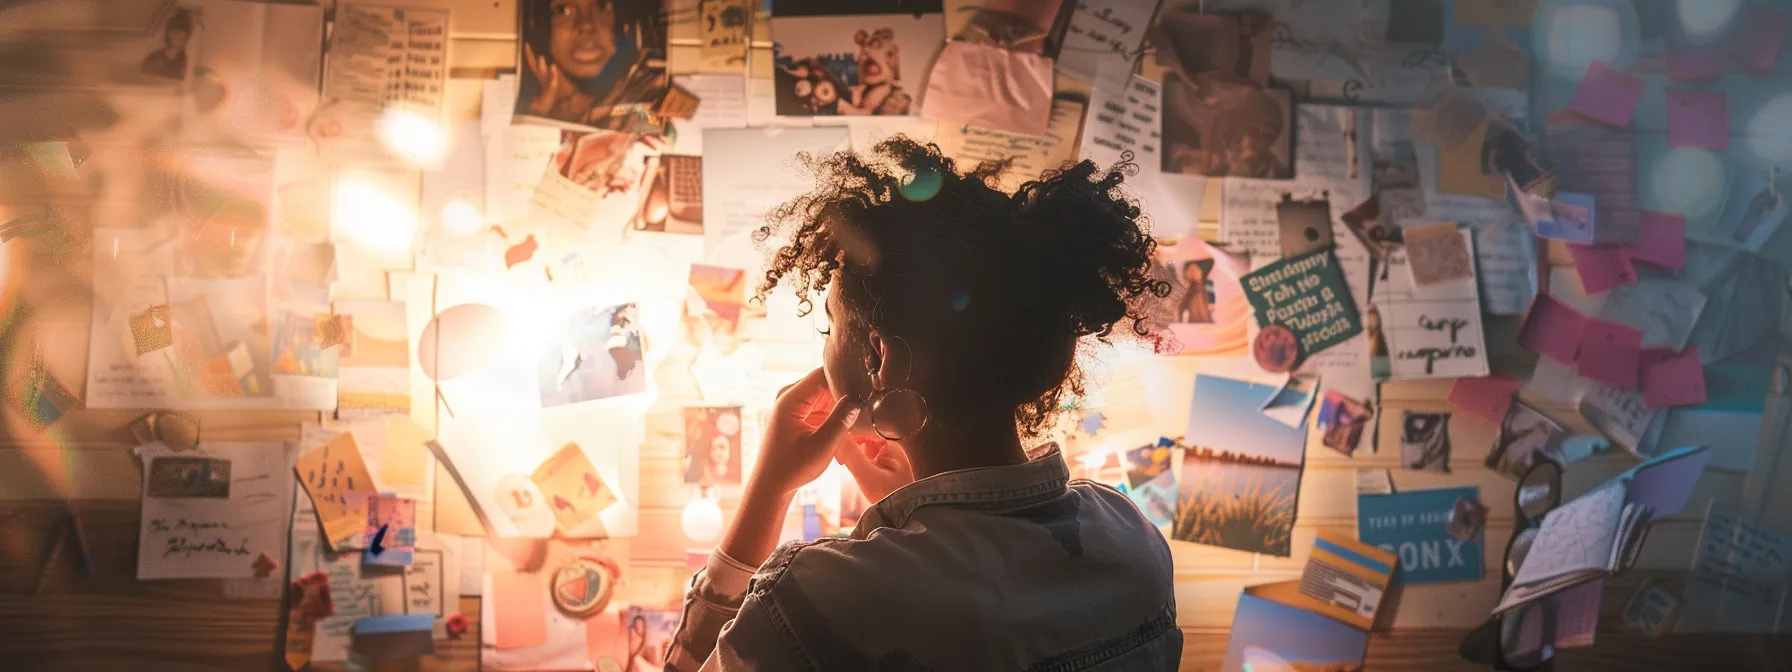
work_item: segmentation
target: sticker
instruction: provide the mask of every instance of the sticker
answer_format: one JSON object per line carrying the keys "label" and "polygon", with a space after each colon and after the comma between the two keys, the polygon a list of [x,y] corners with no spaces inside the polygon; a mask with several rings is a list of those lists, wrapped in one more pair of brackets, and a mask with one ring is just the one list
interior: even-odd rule
{"label": "sticker", "polygon": [[610,602],[613,586],[613,574],[607,564],[599,560],[581,557],[575,558],[555,573],[552,580],[551,589],[555,605],[564,612],[574,617],[585,618],[602,611]]}
{"label": "sticker", "polygon": [[168,305],[152,306],[139,314],[130,316],[130,326],[136,352],[139,356],[173,346],[173,336],[170,324]]}
{"label": "sticker", "polygon": [[1301,360],[1300,346],[1291,329],[1280,325],[1267,325],[1260,330],[1252,346],[1252,354],[1259,366],[1268,372],[1285,373],[1293,370]]}

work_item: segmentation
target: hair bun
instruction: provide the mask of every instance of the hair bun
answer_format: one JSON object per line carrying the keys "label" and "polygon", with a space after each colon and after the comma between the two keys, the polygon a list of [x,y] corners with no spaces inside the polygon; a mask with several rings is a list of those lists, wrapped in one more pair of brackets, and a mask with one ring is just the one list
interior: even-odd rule
{"label": "hair bun", "polygon": [[1145,301],[1169,295],[1170,284],[1151,278],[1150,266],[1157,245],[1145,226],[1141,209],[1120,191],[1129,162],[1102,172],[1094,162],[1085,160],[1022,186],[1012,198],[1018,207],[1018,217],[1032,242],[1042,285],[1057,293],[1075,334],[1109,336],[1116,324],[1132,321],[1135,333],[1144,335]]}

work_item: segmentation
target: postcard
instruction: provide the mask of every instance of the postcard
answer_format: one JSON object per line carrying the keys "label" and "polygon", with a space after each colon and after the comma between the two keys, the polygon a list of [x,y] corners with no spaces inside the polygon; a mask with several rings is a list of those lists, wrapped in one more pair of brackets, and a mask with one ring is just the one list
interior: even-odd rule
{"label": "postcard", "polygon": [[1173,352],[1192,355],[1236,354],[1246,349],[1251,311],[1238,278],[1248,272],[1248,262],[1242,255],[1225,252],[1197,239],[1183,238],[1172,244],[1160,244],[1157,249],[1157,263],[1153,270],[1154,278],[1171,283],[1171,293],[1160,306],[1150,327],[1166,326],[1175,341]]}
{"label": "postcard", "polygon": [[[1375,284],[1374,297],[1365,318],[1373,356],[1381,359],[1374,364],[1379,377],[1401,379],[1475,377],[1489,373],[1477,285],[1472,277],[1441,281],[1425,287],[1415,286],[1412,274],[1406,271],[1408,250],[1397,250],[1389,255],[1389,261]],[[1466,243],[1471,239],[1470,231],[1456,232]]]}
{"label": "postcard", "polygon": [[378,488],[363,460],[352,434],[344,432],[324,441],[301,454],[294,469],[311,500],[323,529],[325,542],[334,550],[359,547],[364,540],[364,531],[368,514],[366,498],[351,497],[352,492],[377,496]]}
{"label": "postcard", "polygon": [[733,484],[740,483],[742,478],[742,409],[738,406],[721,407],[696,407],[684,409],[685,440],[684,479],[686,483],[699,483],[707,485]]}
{"label": "postcard", "polygon": [[[150,468],[145,468],[137,570],[138,580],[209,578],[246,579],[256,576],[256,563],[263,554],[276,559],[285,558],[287,523],[294,491],[287,477],[296,452],[292,444],[203,443],[192,451],[176,455],[161,443],[150,443],[135,450]],[[185,470],[184,478],[175,477],[177,492],[205,491],[204,496],[155,495],[170,486],[167,466],[157,468],[157,463],[169,460],[205,460],[211,467]],[[215,492],[227,488],[227,496],[217,497]],[[227,478],[222,488],[215,483]]]}
{"label": "postcard", "polygon": [[1252,672],[1260,670],[1322,670],[1328,672],[1360,672],[1368,649],[1368,632],[1315,612],[1245,593],[1240,595],[1231,629],[1224,661],[1221,668],[1222,672]]}
{"label": "postcard", "polygon": [[1394,581],[1405,586],[1480,579],[1482,575],[1483,552],[1481,539],[1463,541],[1450,534],[1449,527],[1453,509],[1459,499],[1480,500],[1479,488],[1470,487],[1411,491],[1394,494],[1358,496],[1358,539],[1398,556],[1400,565]]}
{"label": "postcard", "polygon": [[338,417],[343,419],[380,417],[409,414],[411,408],[409,339],[406,306],[403,302],[367,300],[339,300],[334,303],[334,313],[347,318],[348,339],[340,353]]}
{"label": "postcard", "polygon": [[918,115],[922,93],[927,90],[929,73],[946,40],[941,0],[875,0],[844,5],[830,0],[773,0],[769,24],[774,46],[774,78],[777,114],[792,116],[876,115]]}
{"label": "postcard", "polygon": [[1549,461],[1564,465],[1567,461],[1562,453],[1561,444],[1567,433],[1564,427],[1535,409],[1521,402],[1514,402],[1501,425],[1494,447],[1487,457],[1485,462],[1488,467],[1513,479],[1518,479],[1530,468],[1542,462]]}
{"label": "postcard", "polygon": [[350,509],[365,509],[366,519],[360,543],[363,553],[363,563],[371,565],[404,566],[411,564],[417,541],[416,516],[416,500],[364,492],[349,492],[344,495],[351,502]]}
{"label": "postcard", "polygon": [[1448,429],[1451,413],[1424,412],[1405,410],[1402,414],[1401,449],[1403,466],[1408,469],[1441,473],[1449,473],[1451,443]]}
{"label": "postcard", "polygon": [[582,10],[597,27],[579,24],[573,14],[562,13],[563,2],[552,0],[525,0],[518,2],[519,62],[515,116],[518,121],[631,132],[663,133],[657,115],[671,85],[666,67],[668,16],[664,0],[625,0],[593,4]]}
{"label": "postcard", "polygon": [[567,443],[535,469],[530,477],[553,512],[557,530],[564,536],[570,538],[590,533],[586,525],[619,500],[578,443]]}
{"label": "postcard", "polygon": [[1313,356],[1362,332],[1363,325],[1359,318],[1355,301],[1330,247],[1299,257],[1282,259],[1244,275],[1240,280],[1263,331],[1258,338],[1259,343],[1273,326],[1289,332],[1292,351],[1271,355],[1270,360],[1278,363],[1287,362],[1289,366],[1278,368],[1264,367],[1268,371],[1287,371],[1300,361]]}
{"label": "postcard", "polygon": [[1178,480],[1180,493],[1172,535],[1174,539],[1286,557],[1291,554],[1291,537],[1304,459],[1305,429],[1288,426],[1261,413],[1261,407],[1281,390],[1275,385],[1197,373],[1186,439],[1189,445]]}
{"label": "postcard", "polygon": [[646,344],[636,304],[626,303],[578,311],[568,318],[559,332],[550,338],[537,364],[541,405],[547,407],[578,403],[644,392],[647,388]]}
{"label": "postcard", "polygon": [[1369,402],[1356,400],[1335,391],[1327,391],[1321,404],[1318,423],[1323,445],[1350,457],[1358,449],[1365,431],[1375,416]]}
{"label": "postcard", "polygon": [[1299,595],[1306,598],[1295,605],[1350,624],[1367,631],[1374,623],[1381,600],[1391,581],[1398,559],[1393,553],[1373,546],[1328,529],[1320,529],[1302,575],[1299,586]]}
{"label": "postcard", "polygon": [[1172,452],[1175,448],[1175,442],[1164,438],[1152,443],[1129,450],[1124,452],[1126,482],[1129,487],[1136,487],[1170,471]]}

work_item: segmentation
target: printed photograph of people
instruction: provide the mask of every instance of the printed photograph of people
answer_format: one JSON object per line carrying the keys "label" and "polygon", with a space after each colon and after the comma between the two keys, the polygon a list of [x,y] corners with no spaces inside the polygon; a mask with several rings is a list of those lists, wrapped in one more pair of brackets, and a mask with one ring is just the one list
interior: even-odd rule
{"label": "printed photograph of people", "polygon": [[689,407],[684,409],[685,432],[684,483],[711,485],[740,483],[742,467],[741,440],[741,406],[726,407]]}
{"label": "printed photograph of people", "polygon": [[926,77],[943,44],[945,27],[941,0],[875,0],[846,4],[831,0],[774,0],[769,28],[774,42],[774,79],[777,115],[791,116],[879,115],[894,116],[918,114]]}
{"label": "printed photograph of people", "polygon": [[1239,276],[1248,270],[1248,262],[1236,255],[1212,248],[1199,240],[1186,239],[1170,244],[1162,244],[1158,247],[1155,277],[1170,283],[1171,291],[1153,312],[1146,328],[1170,331],[1181,354],[1208,354],[1244,348],[1248,338],[1250,310],[1238,280]]}
{"label": "printed photograph of people", "polygon": [[661,150],[668,146],[663,136],[637,134],[602,130],[587,132],[561,131],[561,146],[550,161],[553,168],[559,175],[588,190],[603,196],[627,192],[642,180],[643,168],[629,161],[632,146],[638,142],[652,150]]}
{"label": "printed photograph of people", "polygon": [[163,25],[162,42],[157,48],[144,57],[139,69],[142,74],[162,79],[184,80],[188,71],[188,48],[194,35],[197,22],[194,14],[186,8],[177,8]]}
{"label": "printed photograph of people", "polygon": [[1155,65],[1163,69],[1163,171],[1214,176],[1286,179],[1293,177],[1291,153],[1293,116],[1291,94],[1285,90],[1268,88],[1270,20],[1259,14],[1221,15],[1195,13],[1192,9],[1166,10],[1148,35],[1155,49]]}
{"label": "printed photograph of people", "polygon": [[666,15],[662,0],[525,0],[519,2],[520,56],[518,95],[514,111],[519,119],[603,129],[658,133],[661,127],[651,112],[664,98],[670,84],[666,66]]}

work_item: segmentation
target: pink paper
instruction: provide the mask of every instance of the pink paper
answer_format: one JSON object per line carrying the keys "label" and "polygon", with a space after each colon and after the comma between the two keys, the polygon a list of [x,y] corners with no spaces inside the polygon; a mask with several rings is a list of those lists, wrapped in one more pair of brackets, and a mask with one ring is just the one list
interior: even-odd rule
{"label": "pink paper", "polygon": [[1578,373],[1583,377],[1618,388],[1633,389],[1638,387],[1643,337],[1643,331],[1625,325],[1597,318],[1588,318],[1582,332],[1579,350]]}
{"label": "pink paper", "polygon": [[1628,249],[1630,259],[1677,271],[1685,267],[1686,231],[1687,224],[1685,216],[1678,213],[1643,210],[1639,212],[1639,227],[1637,241]]}
{"label": "pink paper", "polygon": [[1730,67],[1730,52],[1725,49],[1688,49],[1668,51],[1666,55],[1666,69],[1669,79],[1675,81],[1684,81],[1719,78],[1729,73]]}
{"label": "pink paper", "polygon": [[547,608],[548,590],[541,575],[536,573],[512,573],[495,571],[490,574],[491,592],[484,597],[493,601],[493,618],[496,635],[495,648],[508,649],[538,646],[547,642]]}
{"label": "pink paper", "polygon": [[1046,134],[1049,123],[1053,93],[1053,62],[1041,55],[1008,50],[987,45],[951,40],[935,61],[922,102],[922,116],[946,123],[1034,136]]}
{"label": "pink paper", "polygon": [[1729,110],[1726,92],[1680,89],[1666,91],[1668,131],[1668,143],[1671,148],[1688,148],[1722,150],[1729,148],[1730,138]]}
{"label": "pink paper", "polygon": [[1593,120],[1615,127],[1628,127],[1646,82],[1641,77],[1616,69],[1601,61],[1592,61],[1567,109]]}
{"label": "pink paper", "polygon": [[1598,294],[1619,286],[1634,284],[1637,278],[1631,259],[1626,250],[1627,246],[1606,244],[1585,245],[1567,244],[1584,291],[1589,294]]}
{"label": "pink paper", "polygon": [[1528,313],[1519,336],[1519,342],[1524,347],[1565,365],[1572,365],[1575,361],[1583,329],[1588,319],[1585,315],[1547,295],[1538,295]]}
{"label": "pink paper", "polygon": [[1485,377],[1455,379],[1447,396],[1448,402],[1458,409],[1497,425],[1503,422],[1513,402],[1514,397],[1522,385],[1522,381],[1511,375],[1503,373]]}
{"label": "pink paper", "polygon": [[1641,381],[1646,407],[1656,409],[1703,404],[1708,400],[1703,368],[1697,346],[1688,346],[1685,351],[1677,353],[1664,349],[1664,354],[1644,357],[1641,373]]}
{"label": "pink paper", "polygon": [[1749,14],[1743,22],[1736,39],[1737,55],[1742,64],[1754,70],[1765,71],[1771,68],[1786,37],[1792,21],[1786,14],[1770,11],[1756,6],[1749,9]]}

